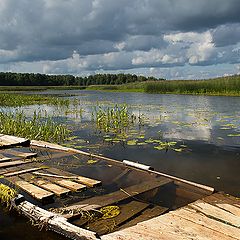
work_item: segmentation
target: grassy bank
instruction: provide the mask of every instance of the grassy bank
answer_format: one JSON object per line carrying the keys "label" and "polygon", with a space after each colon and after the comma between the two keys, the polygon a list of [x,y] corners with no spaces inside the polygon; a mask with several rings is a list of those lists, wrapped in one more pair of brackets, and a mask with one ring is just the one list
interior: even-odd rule
{"label": "grassy bank", "polygon": [[85,86],[0,86],[0,92],[9,92],[9,91],[13,92],[28,91],[37,91],[54,90],[81,90],[85,89]]}
{"label": "grassy bank", "polygon": [[182,94],[205,95],[213,95],[236,96],[240,96],[240,76],[233,76],[229,77],[225,77],[213,79],[205,80],[173,80],[155,81],[151,81],[139,83],[133,83],[121,85],[95,86],[90,86],[86,88],[89,90],[103,90],[107,91],[128,92],[142,92],[149,93],[172,94]]}

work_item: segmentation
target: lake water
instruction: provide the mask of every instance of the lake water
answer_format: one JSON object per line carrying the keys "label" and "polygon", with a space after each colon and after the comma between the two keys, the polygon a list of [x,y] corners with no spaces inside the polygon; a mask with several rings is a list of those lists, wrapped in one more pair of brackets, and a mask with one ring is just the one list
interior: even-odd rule
{"label": "lake water", "polygon": [[[75,98],[79,100],[80,105],[75,105],[65,109],[44,105],[21,108],[31,116],[33,110],[43,109],[54,116],[54,120],[67,124],[72,130],[76,138],[68,143],[69,146],[96,153],[119,160],[126,159],[150,165],[159,171],[189,180],[211,186],[218,190],[240,197],[240,97],[195,96],[187,95],[166,95],[135,93],[122,93],[68,90],[70,91],[47,91],[40,94],[53,94],[62,95],[66,98]],[[111,107],[116,104],[127,104],[129,111],[136,116],[136,123],[129,128],[125,134],[124,140],[117,136],[100,131],[92,120],[92,113],[95,106]],[[38,234],[38,230],[25,223],[24,219],[12,214],[5,214],[2,209],[0,216],[0,233],[1,239],[57,239],[54,234],[46,233]],[[26,235],[18,235],[13,233],[13,225],[21,226]],[[166,143],[168,147],[163,147],[158,143]],[[27,232],[34,234],[34,238],[30,237]],[[140,116],[140,124],[137,120]]]}

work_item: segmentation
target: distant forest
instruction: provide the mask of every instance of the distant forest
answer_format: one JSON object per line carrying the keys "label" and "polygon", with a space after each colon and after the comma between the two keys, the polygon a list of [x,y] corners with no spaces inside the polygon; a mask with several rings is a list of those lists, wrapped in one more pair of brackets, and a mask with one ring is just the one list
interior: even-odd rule
{"label": "distant forest", "polygon": [[0,85],[3,86],[74,86],[74,85],[78,86],[101,85],[109,85],[122,84],[136,82],[150,81],[165,80],[163,79],[159,79],[152,77],[148,77],[140,76],[129,74],[100,74],[92,75],[84,77],[69,75],[52,75],[28,73],[18,73],[4,72],[0,72]]}

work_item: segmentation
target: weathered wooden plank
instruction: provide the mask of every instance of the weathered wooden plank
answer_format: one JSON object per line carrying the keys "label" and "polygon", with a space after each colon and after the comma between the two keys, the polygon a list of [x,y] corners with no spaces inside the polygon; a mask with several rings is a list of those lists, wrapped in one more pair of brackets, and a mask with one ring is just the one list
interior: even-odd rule
{"label": "weathered wooden plank", "polygon": [[153,208],[149,208],[143,211],[141,214],[130,221],[128,222],[120,228],[120,229],[136,225],[136,224],[153,218],[161,215],[167,212],[170,209],[160,206],[154,206]]}
{"label": "weathered wooden plank", "polygon": [[235,215],[236,216],[240,217],[240,207],[237,207],[235,204],[235,206],[230,204],[224,203],[218,203],[220,204],[216,204],[216,206]]}
{"label": "weathered wooden plank", "polygon": [[86,186],[82,184],[80,184],[76,182],[68,180],[57,180],[59,181],[54,181],[59,185],[69,189],[73,191],[85,190],[86,188]]}
{"label": "weathered wooden plank", "polygon": [[[109,205],[115,204],[121,201],[138,195],[145,192],[152,190],[170,183],[172,183],[172,181],[168,179],[164,178],[159,178],[154,180],[141,183],[141,184],[134,185],[109,194],[94,197],[81,201],[76,204],[63,208],[66,211],[73,211],[77,209],[81,209],[87,211],[92,210]],[[76,214],[66,215],[67,218],[75,217],[79,215],[77,212]]]}
{"label": "weathered wooden plank", "polygon": [[32,172],[42,170],[43,168],[44,167],[40,167],[38,168],[31,168],[20,170],[15,171],[11,172],[9,172],[4,174],[3,173],[4,177],[9,177],[23,174]]}
{"label": "weathered wooden plank", "polygon": [[7,149],[6,151],[5,149],[6,153],[19,157],[24,158],[29,158],[36,157],[37,155],[37,153],[31,152],[23,152],[11,149]]}
{"label": "weathered wooden plank", "polygon": [[11,158],[4,156],[6,155],[0,154],[0,163],[3,162],[7,162],[11,161]]}
{"label": "weathered wooden plank", "polygon": [[36,199],[43,202],[44,201],[52,200],[54,195],[54,194],[41,188],[34,185],[25,181],[16,181],[15,184],[24,191],[25,191]]}
{"label": "weathered wooden plank", "polygon": [[188,207],[184,207],[184,208],[179,209],[171,212],[171,214],[178,216],[187,220],[201,225],[207,228],[209,228],[215,231],[236,239],[240,239],[240,229],[229,225],[219,221],[213,219],[206,216],[195,210]]}
{"label": "weathered wooden plank", "polygon": [[204,214],[209,217],[211,217],[215,219],[220,221],[225,222],[233,226],[240,227],[240,218],[229,212],[222,209],[218,207],[205,202],[201,200],[196,201],[196,202],[189,204],[189,206],[198,211]]}
{"label": "weathered wooden plank", "polygon": [[223,234],[208,228],[187,220],[178,216],[172,215],[168,213],[163,215],[147,221],[142,222],[132,227],[128,228],[109,234],[105,235],[100,238],[103,240],[118,240],[122,239],[127,240],[131,240],[135,239],[142,240],[177,240],[205,240],[209,239],[214,240],[234,240],[234,238],[230,236],[223,235]]}
{"label": "weathered wooden plank", "polygon": [[14,207],[24,215],[30,219],[37,224],[41,224],[51,230],[64,235],[65,236],[71,239],[78,240],[95,240],[99,239],[96,233],[77,227],[70,223],[66,219],[59,215],[48,211],[41,208],[27,201],[24,201]]}
{"label": "weathered wooden plank", "polygon": [[37,185],[46,190],[52,192],[58,196],[61,197],[66,195],[70,193],[71,192],[70,190],[55,184],[44,180],[39,180],[35,182]]}
{"label": "weathered wooden plank", "polygon": [[24,164],[29,163],[24,161],[18,160],[15,161],[7,162],[0,163],[0,168],[6,168],[10,167]]}
{"label": "weathered wooden plank", "polygon": [[119,215],[113,218],[109,219],[105,219],[96,221],[92,223],[88,224],[88,229],[90,229],[92,231],[96,232],[100,235],[102,235],[112,231],[113,229],[114,228],[122,224],[139,213],[141,212],[149,206],[149,205],[150,204],[141,202],[135,201],[131,201],[131,202],[122,206],[121,207],[121,211]]}
{"label": "weathered wooden plank", "polygon": [[47,172],[55,174],[62,175],[69,177],[73,177],[75,181],[88,186],[90,187],[94,187],[99,186],[101,185],[101,181],[93,179],[87,177],[81,176],[64,171],[59,169],[54,168],[51,168],[47,169]]}
{"label": "weathered wooden plank", "polygon": [[0,134],[0,148],[3,148],[13,146],[19,146],[17,145],[25,146],[29,146],[30,144],[30,140],[23,138],[12,136],[8,135]]}

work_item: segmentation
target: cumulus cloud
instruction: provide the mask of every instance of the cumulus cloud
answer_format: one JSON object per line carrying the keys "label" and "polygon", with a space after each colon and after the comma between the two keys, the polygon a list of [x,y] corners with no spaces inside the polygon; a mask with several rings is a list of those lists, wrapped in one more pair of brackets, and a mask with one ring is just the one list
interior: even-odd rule
{"label": "cumulus cloud", "polygon": [[[19,70],[26,69],[31,65],[38,66],[33,68],[46,73],[67,73],[80,74],[84,72],[107,71],[122,69],[123,70],[145,69],[146,73],[152,74],[150,69],[194,66],[204,66],[220,64],[238,64],[240,60],[239,54],[240,36],[240,0],[210,0],[166,0],[162,1],[156,0],[57,0],[38,0],[34,1],[26,0],[0,0],[0,69],[16,69],[19,65]],[[178,71],[172,75],[180,76],[184,72]]]}

